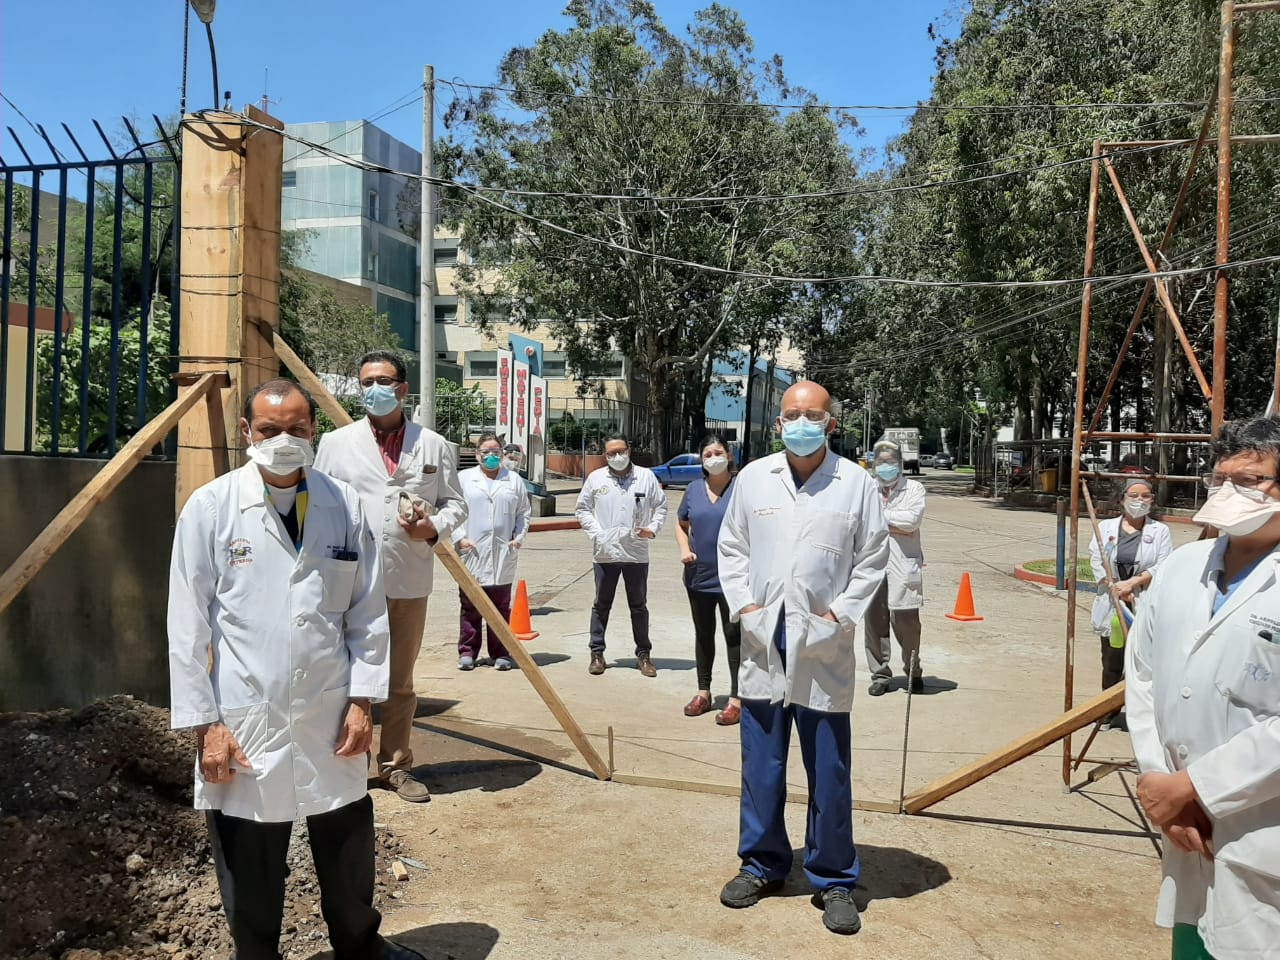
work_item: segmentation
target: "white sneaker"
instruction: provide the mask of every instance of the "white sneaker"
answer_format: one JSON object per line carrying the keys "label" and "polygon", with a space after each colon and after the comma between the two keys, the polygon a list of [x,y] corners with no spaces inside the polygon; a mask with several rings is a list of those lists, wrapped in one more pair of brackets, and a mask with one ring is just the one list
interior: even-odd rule
{"label": "white sneaker", "polygon": [[475,665],[475,661],[473,657],[469,656],[460,656],[458,663],[458,668],[462,671],[470,671],[474,669]]}

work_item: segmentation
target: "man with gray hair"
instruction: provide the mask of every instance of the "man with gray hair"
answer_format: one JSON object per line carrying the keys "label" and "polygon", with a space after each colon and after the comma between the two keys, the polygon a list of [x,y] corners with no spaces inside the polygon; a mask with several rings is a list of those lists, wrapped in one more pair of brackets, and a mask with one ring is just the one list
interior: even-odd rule
{"label": "man with gray hair", "polygon": [[889,525],[889,558],[885,577],[872,600],[864,619],[864,644],[872,681],[869,688],[870,696],[880,696],[887,692],[893,677],[891,633],[897,638],[901,651],[904,673],[908,675],[912,693],[923,693],[923,675],[919,660],[921,629],[919,610],[923,603],[923,555],[920,532],[926,505],[926,488],[918,481],[906,478],[902,472],[903,459],[899,445],[882,439],[873,447],[872,470],[877,480],[886,521]]}
{"label": "man with gray hair", "polygon": [[1134,754],[1140,770],[1136,793],[1150,822],[1165,834],[1156,924],[1173,928],[1173,959],[1247,960],[1275,956],[1280,935],[1280,533],[1280,418],[1268,417],[1224,425],[1213,443],[1213,468],[1202,478],[1210,493],[1194,520],[1221,535],[1183,546],[1161,563],[1139,609],[1126,646],[1126,707]]}

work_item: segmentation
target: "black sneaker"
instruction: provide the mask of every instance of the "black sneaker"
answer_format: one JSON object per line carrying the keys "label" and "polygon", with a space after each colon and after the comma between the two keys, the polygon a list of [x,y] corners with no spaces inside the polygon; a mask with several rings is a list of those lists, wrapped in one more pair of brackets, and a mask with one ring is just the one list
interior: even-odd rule
{"label": "black sneaker", "polygon": [[845,887],[833,887],[814,893],[813,904],[823,908],[823,923],[827,929],[837,934],[848,935],[856,934],[861,928],[861,921],[858,909],[852,898],[852,890]]}
{"label": "black sneaker", "polygon": [[925,687],[924,682],[922,677],[913,677],[910,681],[910,690],[912,694],[923,694]]}
{"label": "black sneaker", "polygon": [[876,697],[884,695],[888,691],[889,685],[889,680],[877,678],[870,684],[868,692],[870,696]]}
{"label": "black sneaker", "polygon": [[761,897],[779,890],[783,887],[783,880],[767,881],[741,869],[738,874],[723,887],[719,898],[723,905],[734,909],[750,907],[756,904]]}

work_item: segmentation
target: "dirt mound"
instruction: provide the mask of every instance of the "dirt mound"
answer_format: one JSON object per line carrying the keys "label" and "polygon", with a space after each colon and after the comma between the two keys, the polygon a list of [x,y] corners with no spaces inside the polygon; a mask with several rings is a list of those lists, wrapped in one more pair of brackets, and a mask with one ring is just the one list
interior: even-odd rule
{"label": "dirt mound", "polygon": [[[128,697],[112,697],[77,711],[0,715],[0,867],[0,957],[81,960],[122,960],[127,957],[217,958],[230,955],[230,943],[218,893],[203,814],[192,809],[194,737],[168,730],[169,713]],[[285,957],[308,957],[327,945],[316,880],[302,824],[296,827],[289,854],[290,869],[281,950]],[[395,883],[388,862],[400,852],[397,838],[379,826],[376,903],[391,895]]]}

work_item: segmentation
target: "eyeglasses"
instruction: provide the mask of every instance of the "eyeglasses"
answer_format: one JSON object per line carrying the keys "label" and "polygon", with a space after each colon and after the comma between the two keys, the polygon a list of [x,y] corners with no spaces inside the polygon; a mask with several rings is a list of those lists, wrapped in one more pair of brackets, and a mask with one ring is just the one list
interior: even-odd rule
{"label": "eyeglasses", "polygon": [[383,376],[366,378],[359,381],[362,388],[368,388],[375,385],[384,386],[391,386],[406,382],[398,378]]}
{"label": "eyeglasses", "polygon": [[1140,494],[1128,493],[1124,495],[1124,499],[1129,500],[1152,502],[1155,497],[1151,494]]}
{"label": "eyeglasses", "polygon": [[820,424],[825,424],[830,418],[829,412],[818,410],[808,410],[804,411],[794,410],[788,410],[781,414],[780,419],[785,423],[793,423],[798,422],[802,418],[811,423]]}
{"label": "eyeglasses", "polygon": [[1227,474],[1216,472],[1212,472],[1201,475],[1201,480],[1204,486],[1211,490],[1218,489],[1228,481],[1239,490],[1252,490],[1258,488],[1264,483],[1277,481],[1277,477],[1271,476],[1241,473],[1237,474]]}

